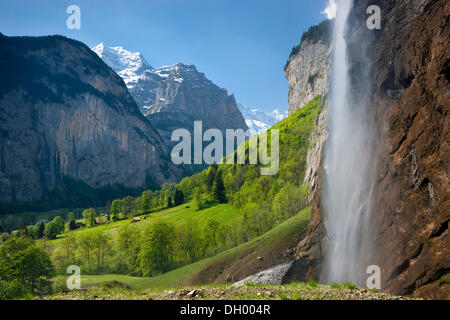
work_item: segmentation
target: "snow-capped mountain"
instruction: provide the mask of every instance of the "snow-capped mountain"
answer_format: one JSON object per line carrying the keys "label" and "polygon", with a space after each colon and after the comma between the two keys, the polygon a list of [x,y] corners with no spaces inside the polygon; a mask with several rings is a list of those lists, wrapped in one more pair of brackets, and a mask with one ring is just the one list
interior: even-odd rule
{"label": "snow-capped mountain", "polygon": [[283,111],[279,109],[276,109],[271,112],[265,112],[254,108],[250,108],[238,102],[238,107],[242,114],[248,127],[249,127],[251,135],[259,134],[268,129],[283,119],[288,116],[288,111]]}
{"label": "snow-capped mountain", "polygon": [[154,70],[151,66],[139,52],[133,52],[126,50],[121,46],[107,47],[103,42],[91,49],[102,59],[102,60],[122,77],[127,86],[134,86],[147,70],[148,71]]}
{"label": "snow-capped mountain", "polygon": [[184,128],[193,132],[193,122],[200,119],[203,123],[203,129],[216,128],[224,132],[228,129],[248,129],[242,115],[239,110],[233,95],[228,95],[227,90],[219,87],[210,80],[193,65],[188,65],[181,63],[154,69],[139,52],[131,52],[119,46],[111,47],[102,43],[91,49],[124,80],[130,93],[144,115],[156,129],[167,145],[171,145],[171,134],[175,129]]}

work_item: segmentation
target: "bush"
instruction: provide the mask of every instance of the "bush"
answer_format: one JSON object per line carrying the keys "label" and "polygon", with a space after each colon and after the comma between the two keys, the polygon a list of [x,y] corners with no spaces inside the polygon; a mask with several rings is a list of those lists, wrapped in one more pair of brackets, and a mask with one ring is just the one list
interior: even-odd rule
{"label": "bush", "polygon": [[26,289],[18,279],[15,279],[10,282],[2,281],[0,281],[0,300],[8,300],[24,298],[28,296],[29,294]]}
{"label": "bush", "polygon": [[[11,238],[4,242],[0,249],[0,273],[2,280],[8,284],[3,286],[3,292],[18,294],[22,292],[21,286],[28,292],[35,295],[49,294],[51,291],[51,283],[50,279],[54,276],[55,270],[52,264],[49,256],[46,251],[36,246],[31,238],[27,237],[22,237],[18,238]],[[13,281],[19,281],[19,283]]]}

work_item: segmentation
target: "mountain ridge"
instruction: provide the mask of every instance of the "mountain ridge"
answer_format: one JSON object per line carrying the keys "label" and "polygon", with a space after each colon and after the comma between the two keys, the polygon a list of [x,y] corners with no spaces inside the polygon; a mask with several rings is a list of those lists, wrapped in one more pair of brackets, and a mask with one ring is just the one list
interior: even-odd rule
{"label": "mountain ridge", "polygon": [[157,132],[140,112],[125,86],[124,81],[86,46],[78,41],[59,36],[35,37],[11,37],[1,36],[0,41],[0,64],[3,71],[0,77],[1,88],[0,97],[1,120],[0,151],[1,156],[0,175],[1,202],[39,200],[67,176],[82,181],[95,188],[118,183],[128,187],[143,186],[147,177],[159,184],[169,181],[176,181],[179,177],[179,171],[170,161],[168,151]]}
{"label": "mountain ridge", "polygon": [[[203,129],[206,130],[212,128],[219,129],[225,135],[225,129],[249,129],[237,105],[234,95],[229,95],[227,90],[216,85],[203,73],[198,71],[195,65],[189,65],[179,62],[173,65],[151,68],[149,63],[145,69],[144,59],[140,53],[128,51],[120,47],[109,47],[108,51],[118,55],[114,60],[110,57],[104,60],[119,76],[123,76],[128,89],[141,111],[156,129],[169,149],[173,146],[171,135],[174,130],[183,128],[193,133],[193,127],[194,121],[202,121]],[[105,45],[100,44],[92,49],[100,56],[104,56]],[[116,61],[128,62],[123,64]]]}

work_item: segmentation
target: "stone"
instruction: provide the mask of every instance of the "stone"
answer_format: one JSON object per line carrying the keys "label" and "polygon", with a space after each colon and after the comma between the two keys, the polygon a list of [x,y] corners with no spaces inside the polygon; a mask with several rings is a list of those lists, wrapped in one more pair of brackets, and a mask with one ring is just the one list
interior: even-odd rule
{"label": "stone", "polygon": [[192,298],[196,296],[197,292],[197,290],[195,289],[193,290],[189,292],[188,292],[186,296]]}

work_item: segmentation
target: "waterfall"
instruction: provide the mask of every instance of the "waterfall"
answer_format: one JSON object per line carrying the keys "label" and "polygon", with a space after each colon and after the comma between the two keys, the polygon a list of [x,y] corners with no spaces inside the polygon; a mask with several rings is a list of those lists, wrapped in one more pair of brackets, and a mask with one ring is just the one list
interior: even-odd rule
{"label": "waterfall", "polygon": [[[334,29],[333,40],[334,48],[329,111],[329,136],[325,152],[324,168],[325,172],[325,183],[322,195],[324,220],[327,236],[327,244],[325,254],[325,261],[321,277],[324,282],[352,282],[365,286],[366,270],[370,263],[371,239],[371,227],[370,222],[371,198],[374,182],[375,160],[373,154],[373,125],[369,114],[368,99],[352,98],[353,85],[350,80],[348,50],[345,36],[348,19],[352,6],[352,0],[339,0]],[[362,94],[369,97],[368,90]],[[363,86],[358,84],[359,89]]]}

